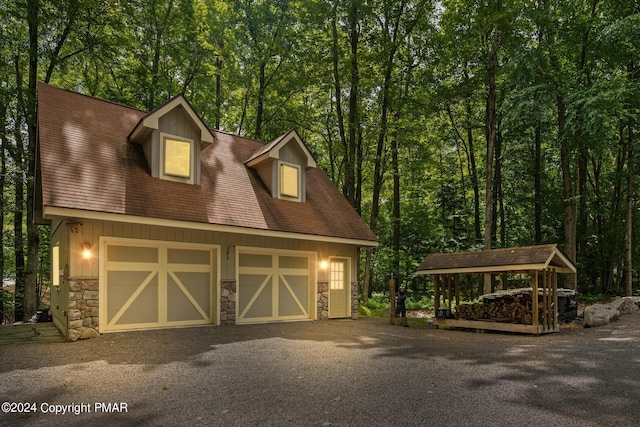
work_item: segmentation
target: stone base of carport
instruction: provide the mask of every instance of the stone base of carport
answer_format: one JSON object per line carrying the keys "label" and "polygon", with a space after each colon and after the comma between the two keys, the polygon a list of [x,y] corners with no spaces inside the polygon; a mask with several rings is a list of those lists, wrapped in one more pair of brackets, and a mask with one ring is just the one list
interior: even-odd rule
{"label": "stone base of carport", "polygon": [[69,341],[75,341],[99,336],[99,281],[96,279],[83,279],[69,278],[69,309],[67,313],[68,324],[66,333],[62,331]]}

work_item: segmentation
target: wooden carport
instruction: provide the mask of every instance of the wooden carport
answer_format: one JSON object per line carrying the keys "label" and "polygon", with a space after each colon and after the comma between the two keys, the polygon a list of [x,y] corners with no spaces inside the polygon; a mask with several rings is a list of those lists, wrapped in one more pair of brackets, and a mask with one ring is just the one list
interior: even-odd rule
{"label": "wooden carport", "polygon": [[435,318],[435,325],[537,334],[555,332],[559,331],[558,314],[557,273],[576,273],[576,267],[560,250],[556,244],[467,252],[432,254],[427,256],[418,268],[417,274],[434,275],[434,293],[436,314],[439,312],[441,295],[451,311],[454,296],[456,305],[460,305],[460,274],[504,274],[529,273],[531,280],[532,296],[532,313],[540,313],[532,316],[531,324],[521,323],[507,323],[478,320],[463,320],[455,318]]}

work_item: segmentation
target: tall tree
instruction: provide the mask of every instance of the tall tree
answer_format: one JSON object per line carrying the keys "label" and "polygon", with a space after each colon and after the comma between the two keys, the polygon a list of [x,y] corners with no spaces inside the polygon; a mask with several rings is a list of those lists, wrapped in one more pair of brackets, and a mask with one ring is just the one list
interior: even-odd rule
{"label": "tall tree", "polygon": [[[493,169],[497,134],[497,88],[496,77],[498,66],[498,55],[501,44],[501,32],[498,19],[501,19],[502,5],[502,0],[495,0],[492,4],[493,25],[491,25],[487,38],[488,43],[487,68],[487,79],[486,88],[487,92],[486,105],[487,140],[486,157],[485,214],[484,225],[484,249],[491,249],[492,245],[492,237],[493,233],[492,228],[494,211],[493,209],[494,173]],[[486,274],[484,284],[484,293],[491,293],[491,275]]]}

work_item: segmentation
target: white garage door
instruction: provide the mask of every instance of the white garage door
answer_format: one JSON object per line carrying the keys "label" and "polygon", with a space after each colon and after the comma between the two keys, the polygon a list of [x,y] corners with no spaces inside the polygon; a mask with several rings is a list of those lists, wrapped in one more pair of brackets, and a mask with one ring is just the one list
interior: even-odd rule
{"label": "white garage door", "polygon": [[238,248],[237,267],[238,274],[237,287],[237,323],[250,323],[274,321],[312,319],[315,315],[314,307],[315,293],[312,277],[312,263],[315,259],[315,253],[287,251],[275,253],[246,248]]}
{"label": "white garage door", "polygon": [[102,246],[103,250],[100,292],[100,330],[105,331],[197,325],[215,323],[214,314],[215,310],[214,295],[216,248],[211,246],[127,239],[125,240],[104,240]]}

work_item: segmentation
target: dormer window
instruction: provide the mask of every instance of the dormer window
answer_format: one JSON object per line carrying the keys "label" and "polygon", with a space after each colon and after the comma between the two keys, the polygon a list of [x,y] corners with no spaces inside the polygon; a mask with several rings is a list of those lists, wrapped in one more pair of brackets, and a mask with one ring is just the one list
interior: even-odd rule
{"label": "dormer window", "polygon": [[280,194],[280,198],[299,200],[300,198],[300,166],[286,163],[280,162],[279,172]]}
{"label": "dormer window", "polygon": [[255,151],[245,163],[249,167],[256,171],[272,197],[280,199],[304,203],[306,199],[306,174],[308,169],[316,168],[316,163],[311,154],[295,130],[291,130]]}
{"label": "dormer window", "polygon": [[129,135],[129,141],[142,147],[151,176],[155,178],[187,184],[199,185],[201,176],[201,151],[214,142],[214,136],[183,96],[179,95],[141,119]]}
{"label": "dormer window", "polygon": [[193,141],[188,139],[175,136],[162,134],[163,150],[163,159],[164,175],[180,178],[191,179],[192,149]]}

